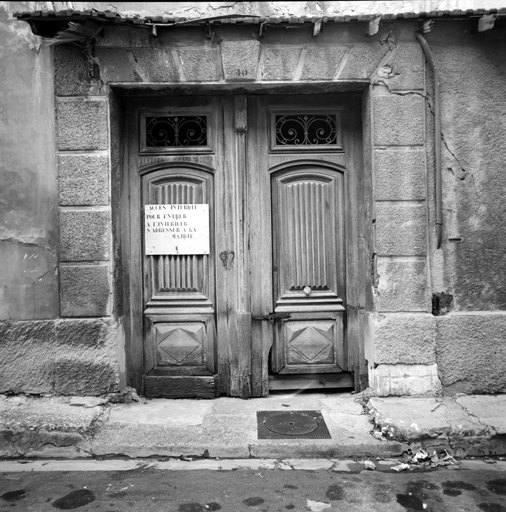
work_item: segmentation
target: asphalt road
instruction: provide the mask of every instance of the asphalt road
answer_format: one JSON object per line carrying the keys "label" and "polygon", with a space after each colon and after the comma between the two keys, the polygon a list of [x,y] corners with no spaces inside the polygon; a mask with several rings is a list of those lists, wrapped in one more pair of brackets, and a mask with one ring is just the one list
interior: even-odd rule
{"label": "asphalt road", "polygon": [[[283,512],[290,511],[353,511],[389,512],[420,511],[441,512],[464,511],[506,512],[506,471],[483,464],[477,469],[440,468],[423,471],[419,469],[398,473],[391,471],[356,471],[348,472],[292,470],[258,470],[250,469],[220,470],[170,471],[143,467],[131,470],[102,471],[46,471],[4,472],[0,461],[0,511],[46,511],[65,510],[123,512],[152,511],[174,512],[239,511]],[[78,462],[73,469],[80,469]]]}

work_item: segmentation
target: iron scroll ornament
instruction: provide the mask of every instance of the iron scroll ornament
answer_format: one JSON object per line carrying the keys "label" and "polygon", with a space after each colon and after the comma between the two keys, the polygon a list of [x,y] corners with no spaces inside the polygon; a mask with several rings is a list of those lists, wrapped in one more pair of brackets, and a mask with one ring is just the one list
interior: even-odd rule
{"label": "iron scroll ornament", "polygon": [[337,122],[336,115],[326,114],[310,114],[298,115],[275,115],[276,146],[307,146],[324,145],[328,146],[337,144]]}
{"label": "iron scroll ornament", "polygon": [[207,146],[207,116],[166,116],[162,117],[146,117],[146,147],[167,147],[171,148],[190,147]]}

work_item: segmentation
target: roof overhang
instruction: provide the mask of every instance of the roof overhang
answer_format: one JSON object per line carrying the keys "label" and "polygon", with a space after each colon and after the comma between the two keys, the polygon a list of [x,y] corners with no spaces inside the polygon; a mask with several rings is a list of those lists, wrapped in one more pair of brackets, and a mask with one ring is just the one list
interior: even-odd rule
{"label": "roof overhang", "polygon": [[104,25],[114,25],[129,26],[135,28],[145,28],[156,34],[156,28],[182,26],[203,26],[207,27],[225,25],[260,25],[260,33],[263,27],[270,26],[314,26],[315,35],[318,33],[322,24],[359,23],[368,23],[373,27],[381,22],[385,22],[397,20],[416,20],[423,22],[441,20],[467,20],[474,19],[477,23],[477,30],[480,31],[492,28],[496,19],[506,17],[506,8],[499,9],[478,9],[399,13],[393,14],[372,14],[352,16],[318,16],[296,17],[266,17],[251,15],[235,14],[201,18],[190,18],[178,17],[127,15],[113,11],[83,10],[67,10],[59,11],[51,10],[14,13],[14,17],[29,24],[34,34],[46,38],[54,38],[59,31],[67,29],[70,22],[82,24],[91,21]]}

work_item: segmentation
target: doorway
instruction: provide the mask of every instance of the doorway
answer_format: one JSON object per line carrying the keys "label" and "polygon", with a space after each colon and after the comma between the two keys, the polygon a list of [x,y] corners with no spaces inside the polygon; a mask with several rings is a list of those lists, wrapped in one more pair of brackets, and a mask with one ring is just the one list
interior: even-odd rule
{"label": "doorway", "polygon": [[264,396],[271,390],[329,386],[356,387],[364,337],[358,312],[365,296],[367,258],[363,242],[365,238],[360,96],[352,94],[215,95],[128,99],[124,127],[124,178],[122,212],[122,253],[127,282],[129,358],[132,374],[142,375],[142,393],[149,397],[210,398],[221,394],[241,397]]}

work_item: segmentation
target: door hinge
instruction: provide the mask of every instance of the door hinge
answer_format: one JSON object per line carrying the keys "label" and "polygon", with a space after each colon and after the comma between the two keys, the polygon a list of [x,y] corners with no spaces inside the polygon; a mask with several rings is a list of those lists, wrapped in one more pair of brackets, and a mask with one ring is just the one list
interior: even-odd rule
{"label": "door hinge", "polygon": [[283,319],[288,318],[290,317],[290,313],[285,312],[275,313],[277,312],[273,312],[265,315],[252,315],[252,320],[259,320],[273,322],[278,319]]}

